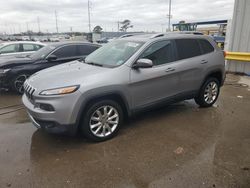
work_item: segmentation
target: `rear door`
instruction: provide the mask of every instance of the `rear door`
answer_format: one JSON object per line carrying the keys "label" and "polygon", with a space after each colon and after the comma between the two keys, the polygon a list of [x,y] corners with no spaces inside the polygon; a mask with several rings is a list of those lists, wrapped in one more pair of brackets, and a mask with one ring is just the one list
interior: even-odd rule
{"label": "rear door", "polygon": [[179,79],[178,89],[178,93],[182,94],[191,93],[198,91],[200,86],[200,83],[203,77],[203,75],[206,69],[206,62],[207,62],[202,55],[202,51],[201,50],[200,45],[197,39],[191,39],[187,38],[189,39],[176,39],[175,41],[178,60],[176,63],[176,70],[178,71]]}
{"label": "rear door", "polygon": [[23,43],[25,44],[19,44],[23,46],[21,48],[22,50],[22,54],[28,55],[34,53],[36,50],[36,46],[33,44]]}

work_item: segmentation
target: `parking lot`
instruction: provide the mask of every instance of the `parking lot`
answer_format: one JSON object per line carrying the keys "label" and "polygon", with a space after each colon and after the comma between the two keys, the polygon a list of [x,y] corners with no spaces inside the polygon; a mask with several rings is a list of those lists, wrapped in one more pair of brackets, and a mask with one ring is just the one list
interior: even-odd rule
{"label": "parking lot", "polygon": [[250,89],[246,84],[250,83],[249,77],[227,75],[227,80],[217,103],[211,108],[201,109],[192,100],[179,103],[138,115],[126,122],[119,135],[113,139],[102,143],[92,143],[78,136],[70,137],[51,135],[38,130],[31,124],[21,103],[20,96],[6,92],[1,92],[0,102],[0,187],[116,187],[120,188],[131,187],[238,187],[249,187],[250,183],[250,140],[249,136],[250,128],[249,108],[250,104]]}

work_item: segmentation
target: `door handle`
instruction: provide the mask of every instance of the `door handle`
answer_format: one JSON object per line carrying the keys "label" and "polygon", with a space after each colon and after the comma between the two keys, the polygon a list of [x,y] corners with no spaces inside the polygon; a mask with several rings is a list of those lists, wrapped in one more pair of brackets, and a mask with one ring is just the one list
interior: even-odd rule
{"label": "door handle", "polygon": [[201,64],[205,64],[209,62],[207,60],[203,60],[202,59]]}
{"label": "door handle", "polygon": [[164,71],[167,72],[171,72],[175,71],[175,68],[168,68]]}

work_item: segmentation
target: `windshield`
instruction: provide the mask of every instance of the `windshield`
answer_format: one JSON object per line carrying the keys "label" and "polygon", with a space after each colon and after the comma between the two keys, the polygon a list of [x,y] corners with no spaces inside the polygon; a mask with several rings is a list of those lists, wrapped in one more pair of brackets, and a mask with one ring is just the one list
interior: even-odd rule
{"label": "windshield", "polygon": [[96,64],[108,67],[116,67],[123,64],[124,63],[145,43],[141,42],[138,42],[122,40],[116,40],[107,44],[95,51],[91,54],[85,59],[85,62],[91,64]]}
{"label": "windshield", "polygon": [[43,59],[57,47],[50,45],[49,45],[47,46],[46,46],[42,48],[36,52],[31,55],[30,58],[33,59]]}

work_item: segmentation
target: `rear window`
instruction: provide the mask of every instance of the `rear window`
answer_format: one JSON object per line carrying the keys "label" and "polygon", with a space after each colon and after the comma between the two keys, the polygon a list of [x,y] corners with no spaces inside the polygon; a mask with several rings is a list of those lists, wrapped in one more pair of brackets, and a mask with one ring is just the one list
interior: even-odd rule
{"label": "rear window", "polygon": [[209,41],[202,39],[197,40],[199,41],[202,51],[203,55],[204,54],[210,53],[214,51],[214,47],[209,43],[211,42],[207,42]]}
{"label": "rear window", "polygon": [[190,58],[201,55],[202,54],[201,51],[200,46],[197,40],[195,39],[176,39],[176,45],[177,49],[178,57],[179,60],[184,59]]}

